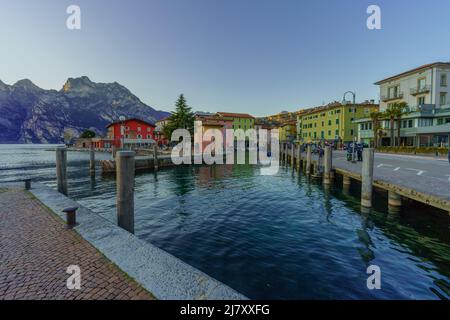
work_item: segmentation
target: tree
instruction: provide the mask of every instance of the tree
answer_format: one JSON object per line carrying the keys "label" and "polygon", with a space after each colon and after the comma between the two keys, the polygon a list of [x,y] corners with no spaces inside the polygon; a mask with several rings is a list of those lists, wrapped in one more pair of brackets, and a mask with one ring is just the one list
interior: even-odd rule
{"label": "tree", "polygon": [[401,138],[401,124],[402,116],[406,114],[407,113],[406,110],[408,106],[409,105],[405,102],[400,102],[398,103],[394,103],[396,109],[397,129],[397,145],[400,146]]}
{"label": "tree", "polygon": [[194,128],[194,122],[195,118],[191,108],[187,104],[183,94],[181,94],[176,102],[175,107],[175,111],[170,115],[168,119],[168,123],[163,127],[163,134],[170,140],[171,137],[174,130],[179,129],[188,129],[192,136]]}
{"label": "tree", "polygon": [[372,126],[374,134],[374,146],[376,149],[379,145],[379,142],[380,120],[383,115],[381,112],[375,111],[370,114],[371,121],[372,119]]}
{"label": "tree", "polygon": [[90,138],[94,138],[96,135],[94,131],[90,130],[85,130],[80,136],[80,138],[84,138],[86,139]]}
{"label": "tree", "polygon": [[400,146],[401,132],[401,122],[402,116],[406,113],[406,109],[409,105],[405,102],[397,102],[389,105],[385,112],[386,117],[388,117],[390,121],[391,142],[391,146],[395,146],[396,145],[395,141],[394,132],[394,123],[396,120],[397,126],[397,145]]}
{"label": "tree", "polygon": [[[403,112],[402,108],[406,103],[402,102],[400,103],[396,103],[390,104],[384,113],[387,118],[389,119],[390,123],[390,134],[391,146],[395,146],[396,145],[394,132],[395,120],[399,121]],[[398,131],[398,138],[400,142],[400,127],[399,125],[397,129]]]}

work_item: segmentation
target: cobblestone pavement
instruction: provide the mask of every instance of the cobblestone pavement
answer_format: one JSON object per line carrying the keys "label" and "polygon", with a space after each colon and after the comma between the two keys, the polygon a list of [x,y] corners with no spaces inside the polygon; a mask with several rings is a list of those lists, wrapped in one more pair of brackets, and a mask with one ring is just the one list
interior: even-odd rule
{"label": "cobblestone pavement", "polygon": [[[7,189],[0,189],[0,300],[19,299],[42,299],[46,300],[87,299],[103,300],[108,299],[126,300],[131,299],[152,299],[152,296],[133,280],[128,277],[105,257],[73,230],[67,230],[60,218],[51,212],[29,193],[21,190]],[[66,272],[69,265],[78,265],[81,270],[81,290],[71,290],[67,288],[67,279],[72,275]]]}

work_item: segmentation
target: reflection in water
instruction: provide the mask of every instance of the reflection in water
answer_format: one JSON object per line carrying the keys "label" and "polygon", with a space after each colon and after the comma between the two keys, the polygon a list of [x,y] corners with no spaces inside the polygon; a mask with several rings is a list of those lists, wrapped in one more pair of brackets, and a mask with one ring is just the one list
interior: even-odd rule
{"label": "reflection in water", "polygon": [[[360,186],[353,182],[348,190],[342,190],[341,183],[324,188],[320,181],[311,179],[288,166],[281,167],[276,176],[261,176],[255,166],[245,165],[192,166],[137,174],[135,186],[136,230],[137,236],[158,246],[252,298],[277,299],[428,299],[449,298],[450,254],[450,218],[420,205],[406,205],[400,209],[388,208],[386,195],[375,193],[374,208],[370,210],[361,209],[359,198]],[[98,214],[116,223],[115,176],[101,176],[99,167],[94,178],[89,177],[87,169],[89,154],[69,153],[69,195]],[[22,163],[22,170],[10,162],[0,170],[0,181],[11,180],[26,174],[55,188],[54,153],[41,150],[21,148],[17,153],[30,154],[37,164]],[[370,263],[380,266],[382,274],[382,290],[368,290],[366,268]],[[0,163],[7,163],[11,157],[5,157],[0,146]]]}

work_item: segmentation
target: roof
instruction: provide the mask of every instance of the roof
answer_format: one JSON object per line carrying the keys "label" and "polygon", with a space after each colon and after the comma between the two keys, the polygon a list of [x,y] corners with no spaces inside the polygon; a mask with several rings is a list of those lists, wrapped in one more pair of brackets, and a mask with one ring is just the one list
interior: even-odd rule
{"label": "roof", "polygon": [[233,113],[221,112],[217,112],[217,114],[224,117],[241,118],[253,118],[251,119],[255,118],[249,114],[241,113]]}
{"label": "roof", "polygon": [[393,76],[386,78],[375,83],[375,85],[379,85],[383,83],[397,79],[411,74],[437,66],[446,66],[450,67],[450,63],[448,62],[433,62],[435,63],[426,64],[416,68],[409,70]]}
{"label": "roof", "polygon": [[123,122],[125,123],[131,121],[136,121],[141,122],[148,125],[155,127],[155,125],[153,123],[136,118],[132,118],[122,121],[117,121],[113,122],[106,126],[106,128],[110,128],[108,127],[112,126],[116,124],[119,124]]}

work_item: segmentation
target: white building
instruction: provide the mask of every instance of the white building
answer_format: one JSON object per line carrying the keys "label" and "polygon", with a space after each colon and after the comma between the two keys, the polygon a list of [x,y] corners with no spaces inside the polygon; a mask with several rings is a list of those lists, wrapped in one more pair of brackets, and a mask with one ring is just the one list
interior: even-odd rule
{"label": "white building", "polygon": [[[426,65],[392,76],[377,82],[375,84],[380,86],[380,112],[384,112],[392,103],[399,102],[406,102],[408,106],[406,115],[402,116],[400,145],[411,146],[449,146],[450,128],[450,63],[438,62]],[[390,145],[389,122],[387,119],[381,126],[384,130],[382,140],[382,145]],[[361,123],[364,129],[366,124]]]}

